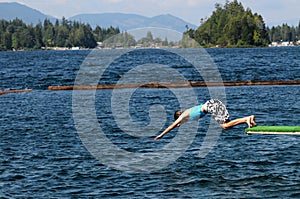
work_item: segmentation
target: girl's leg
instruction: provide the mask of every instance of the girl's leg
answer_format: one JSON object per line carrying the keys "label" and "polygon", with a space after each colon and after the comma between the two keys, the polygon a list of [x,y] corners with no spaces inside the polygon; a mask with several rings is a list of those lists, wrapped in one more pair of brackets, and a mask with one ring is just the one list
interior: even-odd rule
{"label": "girl's leg", "polygon": [[245,123],[247,123],[248,127],[251,128],[253,124],[254,126],[256,125],[254,117],[254,115],[252,115],[247,117],[241,118],[239,118],[226,123],[221,124],[222,128],[225,129],[225,130],[237,125]]}

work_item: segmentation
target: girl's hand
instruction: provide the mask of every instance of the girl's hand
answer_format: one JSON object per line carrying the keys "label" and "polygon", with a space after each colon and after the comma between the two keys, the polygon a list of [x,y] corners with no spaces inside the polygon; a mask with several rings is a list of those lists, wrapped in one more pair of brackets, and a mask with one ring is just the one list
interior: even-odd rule
{"label": "girl's hand", "polygon": [[154,140],[156,140],[156,141],[160,139],[162,136],[158,135],[160,136],[155,137]]}

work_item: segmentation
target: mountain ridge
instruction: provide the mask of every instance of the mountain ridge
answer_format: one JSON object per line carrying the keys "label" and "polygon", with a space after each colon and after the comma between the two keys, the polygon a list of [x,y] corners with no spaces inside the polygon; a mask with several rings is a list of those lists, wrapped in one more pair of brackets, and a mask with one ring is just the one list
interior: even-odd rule
{"label": "mountain ridge", "polygon": [[27,24],[36,24],[43,21],[44,19],[48,19],[54,22],[56,20],[54,17],[47,15],[46,15],[39,11],[22,4],[14,2],[3,2],[5,3],[0,3],[0,19],[4,19],[9,21],[17,18],[20,19]]}
{"label": "mountain ridge", "polygon": [[[111,13],[103,13],[85,14],[87,13],[80,14],[67,18],[67,20],[74,21],[79,21],[83,23],[89,23],[93,28],[98,25],[101,27],[107,28],[111,26],[114,27],[119,27],[121,31],[125,31],[138,28],[151,27],[167,28],[181,32],[186,31],[186,25],[190,28],[197,28],[196,26],[178,17],[174,16],[170,14],[163,14],[151,17],[148,17],[136,14],[124,13],[113,12]],[[22,20],[25,24],[37,24],[47,19],[54,23],[57,19],[54,17],[46,15],[39,11],[22,4],[14,2],[10,3],[6,2],[4,3],[0,3],[0,19],[8,20],[9,21],[17,18]]]}
{"label": "mountain ridge", "polygon": [[83,22],[88,23],[93,27],[97,25],[107,28],[111,26],[118,27],[122,30],[127,30],[139,28],[150,27],[169,28],[183,33],[186,29],[186,25],[190,28],[197,28],[196,26],[178,17],[174,16],[170,14],[163,14],[151,17],[148,17],[136,14],[114,13],[98,13],[96,14],[81,14],[68,18],[70,21],[74,20]]}

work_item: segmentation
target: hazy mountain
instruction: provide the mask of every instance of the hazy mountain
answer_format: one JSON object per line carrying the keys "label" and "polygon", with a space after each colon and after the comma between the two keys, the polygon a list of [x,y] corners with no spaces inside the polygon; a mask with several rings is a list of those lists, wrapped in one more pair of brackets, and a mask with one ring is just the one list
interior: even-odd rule
{"label": "hazy mountain", "polygon": [[11,20],[15,19],[16,18],[22,19],[26,24],[32,24],[30,23],[36,24],[40,22],[43,22],[46,18],[52,20],[50,21],[55,21],[55,18],[46,15],[40,12],[39,11],[26,6],[18,3],[0,3],[0,19]]}
{"label": "hazy mountain", "polygon": [[[163,15],[159,15],[154,17],[147,17],[139,15],[133,14],[111,13],[105,13],[101,14],[82,14],[74,16],[68,19],[72,21],[76,20],[85,23],[89,23],[93,28],[97,25],[107,28],[111,26],[115,27],[119,27],[121,31],[125,30],[129,30],[137,28],[152,27],[168,28],[182,32],[186,30],[186,24],[190,28],[196,28],[196,26],[170,14]],[[17,3],[0,3],[0,19],[11,20],[18,18],[23,20],[27,24],[36,24],[39,22],[43,22],[46,18],[52,20],[50,21],[55,22],[55,18],[44,14],[36,10],[24,5]]]}
{"label": "hazy mountain", "polygon": [[118,27],[122,30],[128,30],[137,28],[152,27],[169,28],[183,33],[186,29],[186,24],[190,28],[196,28],[196,26],[170,14],[163,15],[159,15],[154,17],[147,17],[139,15],[133,14],[111,13],[104,13],[102,14],[82,14],[71,17],[69,20],[74,20],[83,22],[88,23],[93,27],[97,25],[107,28],[108,26]]}

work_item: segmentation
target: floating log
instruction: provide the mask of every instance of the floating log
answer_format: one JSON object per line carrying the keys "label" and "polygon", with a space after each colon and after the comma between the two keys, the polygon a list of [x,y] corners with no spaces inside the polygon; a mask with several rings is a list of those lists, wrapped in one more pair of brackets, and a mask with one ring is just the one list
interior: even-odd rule
{"label": "floating log", "polygon": [[10,93],[14,93],[29,92],[33,90],[31,89],[25,89],[21,90],[10,90],[0,91],[0,95],[9,94]]}
{"label": "floating log", "polygon": [[300,126],[255,126],[257,127],[248,128],[245,130],[247,134],[273,134],[290,135],[300,135]]}
{"label": "floating log", "polygon": [[192,87],[206,87],[223,86],[255,86],[274,85],[298,85],[300,84],[300,80],[283,80],[281,81],[246,81],[228,82],[192,82],[190,83]]}
{"label": "floating log", "polygon": [[85,85],[63,86],[50,86],[49,85],[48,90],[93,90],[98,89],[96,90],[107,89],[114,89],[137,88],[176,88],[199,87],[205,87],[236,86],[253,86],[276,85],[298,85],[300,84],[300,80],[287,80],[285,81],[254,81],[226,82],[202,82],[198,81],[184,82],[153,82],[147,83],[125,84],[115,84],[99,85],[93,86]]}

